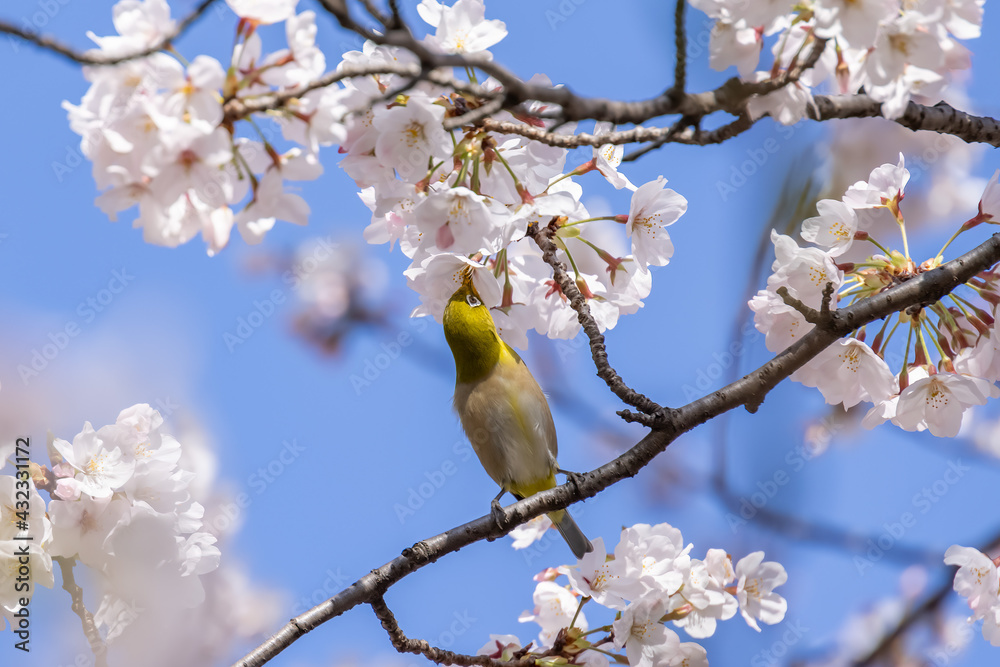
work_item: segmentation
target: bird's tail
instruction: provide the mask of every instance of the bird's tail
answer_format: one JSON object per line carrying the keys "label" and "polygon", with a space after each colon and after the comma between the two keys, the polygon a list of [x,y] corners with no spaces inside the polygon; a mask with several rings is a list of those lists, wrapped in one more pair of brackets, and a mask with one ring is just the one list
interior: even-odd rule
{"label": "bird's tail", "polygon": [[548,515],[570,548],[577,559],[581,558],[587,553],[593,551],[593,547],[591,543],[571,516],[567,510],[559,510],[548,514]]}

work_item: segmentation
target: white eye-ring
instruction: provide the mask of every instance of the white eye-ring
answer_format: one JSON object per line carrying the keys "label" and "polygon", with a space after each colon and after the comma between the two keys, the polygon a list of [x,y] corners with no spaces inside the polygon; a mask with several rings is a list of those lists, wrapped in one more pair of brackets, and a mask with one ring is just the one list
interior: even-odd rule
{"label": "white eye-ring", "polygon": [[481,305],[481,302],[475,295],[469,294],[466,299],[468,304],[472,307],[477,307]]}

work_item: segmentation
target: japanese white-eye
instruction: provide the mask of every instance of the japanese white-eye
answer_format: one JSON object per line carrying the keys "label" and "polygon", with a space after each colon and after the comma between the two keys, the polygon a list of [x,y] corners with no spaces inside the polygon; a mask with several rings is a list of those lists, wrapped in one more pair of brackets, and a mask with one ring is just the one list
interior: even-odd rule
{"label": "japanese white-eye", "polygon": [[[489,309],[483,302],[473,284],[471,270],[462,273],[462,284],[449,300],[443,316],[444,333],[455,359],[457,375],[454,404],[464,430],[487,473],[501,488],[501,494],[509,492],[519,499],[556,486],[557,439],[554,423],[545,395],[519,355],[500,338]],[[559,510],[547,514],[578,559],[594,548],[566,510]]]}

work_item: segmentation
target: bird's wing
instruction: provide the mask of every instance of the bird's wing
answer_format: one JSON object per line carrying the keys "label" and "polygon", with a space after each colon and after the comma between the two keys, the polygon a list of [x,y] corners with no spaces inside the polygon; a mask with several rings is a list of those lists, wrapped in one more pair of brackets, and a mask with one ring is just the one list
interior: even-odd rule
{"label": "bird's wing", "polygon": [[522,430],[526,438],[531,440],[534,446],[548,451],[554,468],[558,452],[558,446],[555,426],[547,400],[539,385],[527,369],[523,361],[514,352],[514,357],[519,368],[519,373],[523,373],[530,378],[531,382],[522,382],[517,385],[519,390],[515,392],[512,398],[522,423]]}

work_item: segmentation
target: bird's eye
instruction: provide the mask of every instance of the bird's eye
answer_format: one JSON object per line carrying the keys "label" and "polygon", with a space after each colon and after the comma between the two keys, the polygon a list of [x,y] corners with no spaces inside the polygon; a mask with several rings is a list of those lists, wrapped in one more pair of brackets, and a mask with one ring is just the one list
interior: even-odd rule
{"label": "bird's eye", "polygon": [[467,295],[467,303],[472,307],[477,307],[481,305],[481,301],[474,295],[470,294],[471,295]]}

